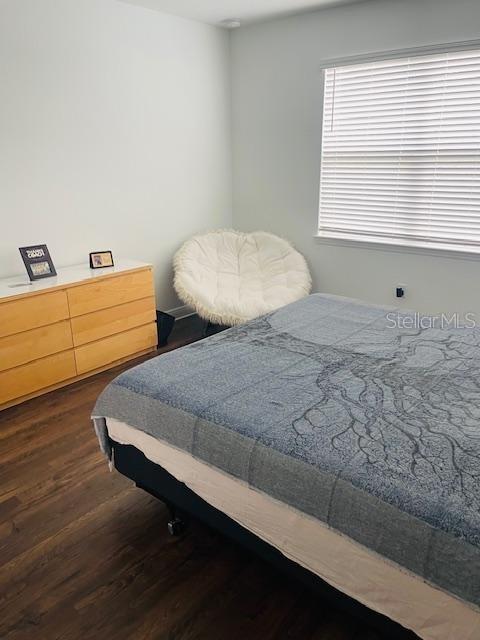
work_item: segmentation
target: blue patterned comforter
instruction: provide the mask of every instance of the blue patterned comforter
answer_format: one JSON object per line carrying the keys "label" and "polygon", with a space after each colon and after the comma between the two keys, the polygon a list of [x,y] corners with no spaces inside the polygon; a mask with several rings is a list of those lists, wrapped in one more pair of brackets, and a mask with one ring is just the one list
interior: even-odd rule
{"label": "blue patterned comforter", "polygon": [[480,605],[480,330],[432,326],[419,329],[417,317],[339,297],[315,294],[259,319],[149,361],[122,374],[109,385],[98,401],[94,413],[100,433],[103,417],[114,417],[184,450],[261,490],[307,513],[434,584],[474,604]]}

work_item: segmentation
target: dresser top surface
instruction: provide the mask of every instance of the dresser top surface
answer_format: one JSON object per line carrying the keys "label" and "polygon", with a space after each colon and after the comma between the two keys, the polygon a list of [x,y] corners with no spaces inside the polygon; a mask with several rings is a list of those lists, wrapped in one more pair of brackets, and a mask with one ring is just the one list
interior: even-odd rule
{"label": "dresser top surface", "polygon": [[83,264],[60,268],[57,269],[57,276],[41,279],[36,281],[30,282],[27,274],[0,279],[0,302],[12,299],[28,296],[29,295],[81,284],[131,271],[148,268],[151,268],[151,264],[132,260],[119,260],[114,267],[108,267],[95,269],[91,269],[88,264]]}

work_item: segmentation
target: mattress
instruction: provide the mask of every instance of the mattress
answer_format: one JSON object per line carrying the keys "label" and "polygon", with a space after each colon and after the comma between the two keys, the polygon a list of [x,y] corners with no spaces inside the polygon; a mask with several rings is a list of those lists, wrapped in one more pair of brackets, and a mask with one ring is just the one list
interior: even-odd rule
{"label": "mattress", "polygon": [[115,419],[107,419],[106,424],[110,438],[119,444],[132,445],[149,459],[163,468],[207,502],[280,551],[288,558],[319,576],[328,583],[372,609],[390,617],[427,640],[477,640],[480,636],[480,613],[454,597],[429,585],[411,573],[403,570],[345,536],[336,532],[319,521],[263,493],[251,488],[244,482],[222,472],[158,439]]}
{"label": "mattress", "polygon": [[241,326],[157,358],[125,372],[110,384],[100,397],[95,408],[96,426],[106,450],[108,446],[103,418],[115,418],[181,450],[314,519],[476,609],[480,602],[480,432],[478,421],[480,410],[480,331],[418,322],[418,316],[339,297],[316,294]]}

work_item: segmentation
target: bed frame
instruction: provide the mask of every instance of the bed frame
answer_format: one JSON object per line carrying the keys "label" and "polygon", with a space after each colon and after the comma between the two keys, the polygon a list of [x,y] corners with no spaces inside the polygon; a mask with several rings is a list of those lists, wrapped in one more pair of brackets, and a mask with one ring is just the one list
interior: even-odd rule
{"label": "bed frame", "polygon": [[130,445],[123,445],[111,440],[116,470],[132,480],[138,486],[165,503],[169,509],[171,516],[168,526],[170,533],[175,534],[180,533],[184,524],[184,514],[198,519],[259,556],[293,579],[304,584],[337,609],[345,611],[382,632],[388,640],[418,640],[418,636],[386,617],[369,609],[358,602],[335,589],[313,573],[290,560],[273,547],[240,525],[225,514],[210,505],[160,466],[148,460],[142,452]]}

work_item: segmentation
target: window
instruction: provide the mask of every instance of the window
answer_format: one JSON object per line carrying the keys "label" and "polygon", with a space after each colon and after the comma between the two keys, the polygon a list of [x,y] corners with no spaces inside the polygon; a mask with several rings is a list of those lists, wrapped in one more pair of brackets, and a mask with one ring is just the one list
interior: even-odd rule
{"label": "window", "polygon": [[319,228],[319,236],[389,243],[480,251],[480,49],[380,61],[326,69],[325,74]]}

